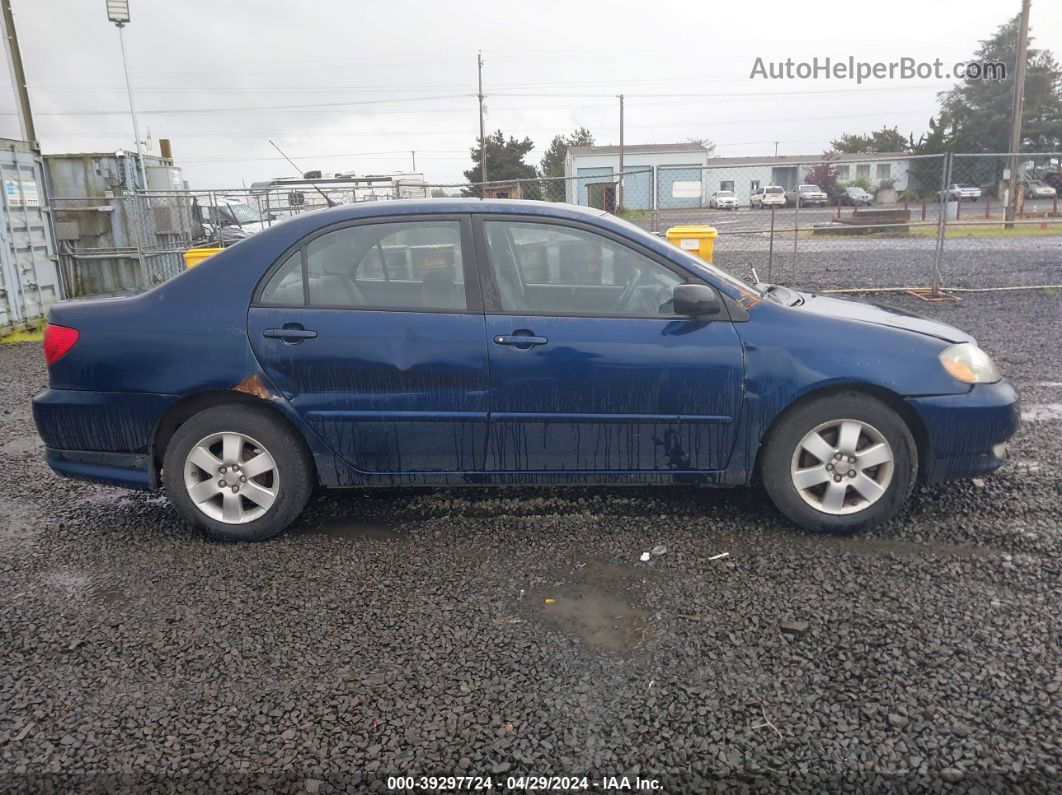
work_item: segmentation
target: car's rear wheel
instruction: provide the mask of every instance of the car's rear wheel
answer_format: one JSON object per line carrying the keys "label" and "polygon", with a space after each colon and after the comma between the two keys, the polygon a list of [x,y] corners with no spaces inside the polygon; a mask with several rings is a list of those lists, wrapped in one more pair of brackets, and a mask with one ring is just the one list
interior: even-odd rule
{"label": "car's rear wheel", "polygon": [[163,460],[163,481],[169,498],[187,523],[201,529],[212,539],[225,541],[260,541],[274,536],[286,528],[303,510],[313,489],[313,469],[303,441],[286,422],[266,411],[245,405],[225,405],[203,410],[181,425],[170,440]]}
{"label": "car's rear wheel", "polygon": [[823,532],[854,532],[878,525],[893,517],[910,494],[917,477],[918,456],[915,441],[904,420],[888,406],[869,395],[855,392],[831,395],[797,407],[783,416],[768,438],[761,463],[762,482],[773,503],[785,516],[806,529]]}

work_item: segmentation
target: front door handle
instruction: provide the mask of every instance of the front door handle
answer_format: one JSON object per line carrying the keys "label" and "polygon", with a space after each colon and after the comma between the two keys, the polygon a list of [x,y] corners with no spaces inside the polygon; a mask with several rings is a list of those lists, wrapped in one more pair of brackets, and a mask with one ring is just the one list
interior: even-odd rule
{"label": "front door handle", "polygon": [[290,344],[294,344],[302,341],[306,339],[312,339],[318,336],[317,331],[307,330],[298,324],[287,324],[281,328],[271,328],[263,330],[263,336],[269,338],[278,338]]}
{"label": "front door handle", "polygon": [[515,334],[513,335],[498,335],[493,338],[494,343],[500,345],[509,345],[517,347],[519,349],[529,349],[535,346],[548,344],[548,339],[544,337],[531,335]]}

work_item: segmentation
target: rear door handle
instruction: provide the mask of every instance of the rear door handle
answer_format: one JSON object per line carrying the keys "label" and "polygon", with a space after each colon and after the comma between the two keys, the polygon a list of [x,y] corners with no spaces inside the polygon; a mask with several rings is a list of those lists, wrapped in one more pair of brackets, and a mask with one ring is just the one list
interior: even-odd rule
{"label": "rear door handle", "polygon": [[318,335],[316,331],[308,330],[301,327],[285,327],[283,328],[271,328],[263,330],[263,336],[269,338],[278,338],[287,341],[299,341],[316,338]]}
{"label": "rear door handle", "polygon": [[498,335],[493,338],[494,343],[500,345],[509,345],[524,348],[530,348],[539,345],[544,345],[548,343],[548,338],[530,335]]}

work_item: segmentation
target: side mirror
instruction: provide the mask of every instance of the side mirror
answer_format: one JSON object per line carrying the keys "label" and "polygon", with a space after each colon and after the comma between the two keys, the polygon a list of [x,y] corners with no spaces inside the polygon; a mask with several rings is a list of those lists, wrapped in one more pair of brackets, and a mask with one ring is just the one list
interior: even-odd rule
{"label": "side mirror", "polygon": [[720,315],[723,310],[722,302],[714,288],[699,284],[681,284],[675,286],[673,293],[673,309],[676,314],[705,319]]}

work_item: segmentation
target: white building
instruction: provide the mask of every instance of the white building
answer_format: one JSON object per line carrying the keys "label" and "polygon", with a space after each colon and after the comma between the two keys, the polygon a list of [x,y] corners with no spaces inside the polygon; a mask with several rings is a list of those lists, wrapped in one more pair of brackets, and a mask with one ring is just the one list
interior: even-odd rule
{"label": "white building", "polygon": [[[627,145],[624,149],[623,207],[633,210],[648,210],[705,207],[712,192],[728,189],[736,194],[739,204],[747,204],[751,193],[761,186],[776,185],[789,189],[804,181],[809,168],[824,161],[823,155],[732,157],[709,157],[708,152],[696,144]],[[619,165],[619,146],[571,147],[566,157],[567,199],[570,203],[611,208],[618,183]],[[898,192],[921,187],[915,175],[910,172],[910,157],[903,153],[879,153],[875,154],[840,154],[831,160],[839,182],[865,181],[874,189],[889,181]]]}

